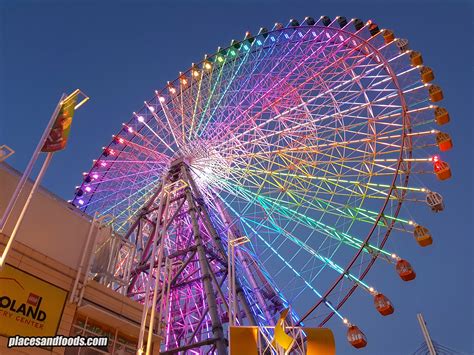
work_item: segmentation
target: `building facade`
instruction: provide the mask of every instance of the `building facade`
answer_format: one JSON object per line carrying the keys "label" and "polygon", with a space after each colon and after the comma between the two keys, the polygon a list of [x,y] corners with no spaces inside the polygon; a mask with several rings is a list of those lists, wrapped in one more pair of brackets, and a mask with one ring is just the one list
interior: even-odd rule
{"label": "building facade", "polygon": [[[91,217],[80,212],[74,207],[45,189],[40,188],[34,196],[3,268],[0,272],[0,354],[132,354],[136,353],[141,321],[143,306],[124,295],[114,291],[104,278],[92,277],[89,271],[95,259],[99,245],[112,237],[110,230],[95,223]],[[8,348],[8,338],[16,335],[33,336],[95,336],[108,337],[108,346],[86,347],[20,347]],[[4,163],[0,163],[0,215],[2,215],[20,178],[20,173]],[[26,185],[9,221],[0,236],[0,250],[3,250],[13,227],[13,223],[32,186],[30,182]],[[159,354],[159,336],[153,335],[153,354]]]}

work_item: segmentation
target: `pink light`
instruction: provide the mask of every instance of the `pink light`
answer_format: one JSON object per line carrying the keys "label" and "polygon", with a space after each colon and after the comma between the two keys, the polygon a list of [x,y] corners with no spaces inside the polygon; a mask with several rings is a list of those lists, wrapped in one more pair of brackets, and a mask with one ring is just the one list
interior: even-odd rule
{"label": "pink light", "polygon": [[440,156],[436,155],[432,157],[433,162],[438,162],[439,161],[439,157]]}
{"label": "pink light", "polygon": [[143,121],[144,123],[144,117],[142,116],[138,116],[138,121],[142,123]]}
{"label": "pink light", "polygon": [[124,139],[123,138],[119,138],[119,143],[123,144],[124,143]]}
{"label": "pink light", "polygon": [[92,190],[90,186],[88,186],[84,189],[88,192],[92,192],[90,191]]}
{"label": "pink light", "polygon": [[91,176],[95,179],[98,179],[99,175],[95,173],[96,174],[94,174]]}
{"label": "pink light", "polygon": [[150,112],[154,113],[153,112],[155,111],[154,107],[150,106],[149,107]]}
{"label": "pink light", "polygon": [[101,162],[101,166],[104,167],[108,164],[105,162]]}
{"label": "pink light", "polygon": [[133,133],[133,128],[132,127],[128,127],[128,132]]}
{"label": "pink light", "polygon": [[160,102],[163,103],[165,102],[165,98],[162,96],[160,96],[159,99]]}

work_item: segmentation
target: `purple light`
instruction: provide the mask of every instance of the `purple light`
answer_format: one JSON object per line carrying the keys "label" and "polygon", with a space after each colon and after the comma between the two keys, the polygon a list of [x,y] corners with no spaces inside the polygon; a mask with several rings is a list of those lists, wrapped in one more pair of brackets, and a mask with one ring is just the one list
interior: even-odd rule
{"label": "purple light", "polygon": [[128,127],[128,132],[133,133],[133,128],[132,127]]}
{"label": "purple light", "polygon": [[105,162],[101,162],[101,166],[104,167],[108,164]]}
{"label": "purple light", "polygon": [[80,199],[79,201],[78,199],[78,203],[81,205],[85,204],[84,203],[84,200]]}
{"label": "purple light", "polygon": [[91,176],[95,179],[98,179],[99,175],[96,173]]}
{"label": "purple light", "polygon": [[88,186],[84,189],[88,192],[90,192],[92,190],[90,186]]}

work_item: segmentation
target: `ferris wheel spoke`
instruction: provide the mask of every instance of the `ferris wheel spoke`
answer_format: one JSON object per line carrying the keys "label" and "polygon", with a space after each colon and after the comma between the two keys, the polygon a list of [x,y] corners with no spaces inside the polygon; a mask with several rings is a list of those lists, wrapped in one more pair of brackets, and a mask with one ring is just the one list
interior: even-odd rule
{"label": "ferris wheel spoke", "polygon": [[[246,225],[259,239],[261,241],[271,250],[280,261],[290,270],[315,294],[321,299],[322,298],[322,294],[316,290],[316,288],[312,285],[305,279],[301,275],[295,268],[276,251],[268,241],[264,238],[244,219],[240,219],[244,225]],[[326,306],[337,314],[341,320],[345,318],[336,310],[334,308],[328,301],[323,300],[323,302]],[[223,201],[227,208],[235,214],[240,217],[238,213],[228,204],[223,199]]]}
{"label": "ferris wheel spoke", "polygon": [[[229,145],[230,141],[226,141],[222,143],[217,146],[220,150],[224,152],[229,149],[234,149],[238,147],[243,147],[248,145],[257,143],[260,141],[283,133],[285,130],[273,132],[258,138],[251,140],[240,141],[240,143],[238,144]],[[367,107],[369,104],[363,104],[355,108],[347,109],[338,113],[336,113],[319,117],[317,119],[311,120],[294,125],[291,129],[300,129],[316,122],[320,122],[324,120],[328,120],[328,119],[337,117],[341,114],[345,114],[355,110],[357,110],[363,107]],[[287,110],[283,113],[279,115],[275,116],[275,117],[279,116],[286,115],[295,110],[297,108],[295,107]],[[223,147],[224,143],[228,147]]]}
{"label": "ferris wheel spoke", "polygon": [[[282,217],[289,219],[302,225],[316,230],[327,236],[339,241],[356,249],[363,248],[365,252],[373,254],[371,253],[375,252],[384,254],[389,257],[392,254],[369,243],[365,244],[362,240],[352,236],[345,232],[337,230],[337,228],[327,225],[306,215],[300,215],[292,208],[284,206],[283,201],[275,201],[269,197],[265,197],[260,194],[256,194],[246,189],[239,188],[238,190],[231,185],[229,185],[227,192],[245,200],[249,203],[253,204],[257,204],[263,208],[263,204]],[[368,212],[368,210],[356,211],[358,213]],[[370,219],[374,218],[373,215],[366,215]],[[322,208],[322,211],[326,212],[326,209]],[[379,225],[385,227],[384,223]],[[354,219],[353,214],[350,219]]]}
{"label": "ferris wheel spoke", "polygon": [[[329,257],[324,256],[315,250],[313,248],[296,236],[280,227],[276,223],[272,223],[274,228],[269,227],[264,225],[264,227],[278,233],[284,234],[286,238],[306,252],[312,257],[318,259],[323,265],[322,267],[316,268],[320,270],[308,279],[310,283],[314,282],[326,266],[340,275],[342,275],[346,278],[364,289],[369,292],[373,292],[373,288],[353,274],[346,270],[341,266],[336,263],[332,258],[336,254],[337,249],[333,251]],[[306,268],[304,271],[308,271]]]}
{"label": "ferris wheel spoke", "polygon": [[[290,215],[294,215],[294,211],[298,210],[298,205],[306,205],[308,209],[311,208],[316,211],[326,214],[332,214],[338,217],[347,218],[353,221],[363,222],[372,224],[376,223],[378,213],[376,212],[358,207],[350,207],[332,200],[326,200],[322,198],[312,198],[307,200],[305,196],[301,196],[297,204],[295,204],[282,200],[275,200],[274,198],[263,196],[260,202],[269,203],[273,206],[281,207],[286,212],[290,213]],[[414,223],[398,217],[394,217],[388,214],[384,214],[384,219],[393,220],[401,224],[410,225]],[[387,223],[380,221],[377,224],[382,227],[386,227]],[[294,191],[294,195],[299,195],[298,191]],[[309,216],[305,216],[300,220],[305,220]],[[400,229],[398,230],[405,231],[404,229]],[[354,195],[350,195],[350,197],[354,197]],[[364,195],[362,200],[366,198]]]}
{"label": "ferris wheel spoke", "polygon": [[[192,242],[191,221],[192,199],[198,207],[196,213],[207,211],[211,224],[197,219],[211,272],[224,272],[210,239],[246,236],[251,242],[239,247],[243,254],[236,254],[236,271],[246,300],[250,302],[252,316],[238,317],[236,324],[243,325],[252,317],[264,326],[284,307],[292,306],[292,319],[309,320],[323,324],[335,313],[351,330],[353,325],[338,311],[357,287],[375,297],[379,293],[364,279],[377,258],[399,265],[407,262],[385,248],[390,233],[412,234],[421,246],[421,237],[430,237],[428,229],[417,224],[407,208],[421,203],[438,212],[444,208],[441,195],[424,187],[417,179],[424,174],[436,174],[440,180],[450,177],[450,168],[437,154],[453,145],[448,134],[430,127],[447,123],[450,118],[444,108],[435,105],[443,93],[432,83],[432,70],[423,66],[419,53],[407,49],[407,43],[371,22],[323,17],[317,21],[307,18],[302,26],[293,19],[287,27],[278,24],[270,31],[262,29],[256,37],[249,35],[192,66],[146,102],[103,150],[77,189],[72,203],[88,213],[112,214],[111,226],[144,251],[154,236],[152,220],[159,217],[158,207],[164,200],[156,197],[159,181],[173,181],[179,188],[168,190],[178,200],[191,189],[191,199],[181,205],[174,202],[169,213],[179,213],[171,221],[163,250],[166,255],[176,255],[176,261],[185,262],[186,256],[179,256]],[[167,326],[162,348],[168,351],[218,336],[207,308],[209,292],[204,290],[199,266],[193,264],[180,271],[180,284],[169,294]],[[138,254],[128,294],[143,303],[151,276],[140,270],[148,252]],[[130,254],[121,249],[115,275],[121,275],[130,261]],[[226,322],[223,305],[227,300],[216,293],[219,322]],[[298,301],[315,296],[318,302],[308,310]],[[230,287],[230,281],[219,277],[223,289]],[[158,280],[163,283],[166,275],[160,274]],[[184,169],[176,174],[177,165]],[[277,285],[286,285],[281,292]]]}
{"label": "ferris wheel spoke", "polygon": [[[214,105],[213,109],[209,116],[211,118],[215,116],[217,109],[221,106],[222,100],[227,97],[226,93],[230,91],[235,82],[239,79],[238,74],[241,72],[242,68],[245,68],[244,64],[248,61],[250,56],[250,52],[247,52],[246,54],[240,62],[237,68],[233,73],[230,80],[229,80],[225,89],[224,94],[220,95],[217,101]],[[263,58],[260,58],[256,65],[252,66],[252,71],[249,73],[245,73],[244,79],[245,78],[249,81],[259,64],[266,62]],[[266,52],[260,51],[258,52],[259,58],[263,52],[263,57],[271,55],[271,52]],[[204,126],[201,131],[201,136],[205,130],[210,121],[210,118]],[[235,98],[235,94],[240,92],[239,90],[235,90],[233,96],[230,101]],[[243,84],[246,85],[245,81]]]}
{"label": "ferris wheel spoke", "polygon": [[[166,102],[164,102],[158,98],[158,101],[155,96],[154,100],[159,102],[157,103],[160,105],[150,106],[145,100],[145,104],[155,120],[156,124],[161,126],[161,128],[168,131],[170,136],[172,137],[175,145],[179,148],[180,146],[180,142],[183,142],[184,138],[180,134],[179,126],[176,121],[173,115],[170,111]],[[157,111],[154,107],[156,106],[162,109],[158,112],[164,116],[164,119],[158,116]]]}
{"label": "ferris wheel spoke", "polygon": [[[325,71],[326,70],[330,68],[335,65],[338,65],[340,60],[339,58],[338,60],[337,60],[333,62],[329,65],[325,67]],[[312,78],[308,79],[307,80],[307,81],[300,85],[300,87],[302,86],[308,81],[312,79]],[[239,138],[239,135],[236,136],[231,138],[231,140],[235,138]],[[319,95],[322,95],[326,94],[328,93],[324,92]],[[339,84],[339,86],[345,85],[343,84]],[[265,121],[267,122],[267,123],[271,121],[269,120]],[[250,107],[246,110],[248,110],[252,107]],[[321,75],[320,73],[317,75]],[[246,132],[244,133],[248,133],[250,132]],[[317,98],[318,96],[314,97]],[[366,58],[362,59],[365,60],[365,59]],[[296,70],[296,69],[297,68],[293,69]],[[277,99],[280,100],[282,99]],[[252,129],[251,127],[250,129]]]}
{"label": "ferris wheel spoke", "polygon": [[[305,188],[304,186],[311,186],[313,181],[320,181],[318,187],[320,190],[317,192],[322,195],[335,195],[351,197],[355,196],[358,197],[380,199],[384,199],[389,198],[397,201],[398,197],[389,195],[387,192],[391,186],[387,184],[380,184],[368,182],[364,182],[359,180],[347,180],[316,176],[309,173],[302,174],[294,173],[287,173],[283,171],[266,171],[259,169],[239,169],[244,173],[252,173],[258,175],[264,175],[268,174],[274,177],[281,177],[281,183],[287,182],[286,178],[296,179],[302,183],[303,187],[301,188],[292,183],[290,184],[297,189],[296,190]],[[414,192],[421,192],[425,194],[426,188],[408,188],[401,186],[393,186],[397,190],[408,190]],[[406,197],[406,201],[425,201],[415,199],[411,200]],[[328,187],[323,187],[323,183]],[[365,188],[364,192],[361,188]],[[372,194],[368,193],[369,190]]]}

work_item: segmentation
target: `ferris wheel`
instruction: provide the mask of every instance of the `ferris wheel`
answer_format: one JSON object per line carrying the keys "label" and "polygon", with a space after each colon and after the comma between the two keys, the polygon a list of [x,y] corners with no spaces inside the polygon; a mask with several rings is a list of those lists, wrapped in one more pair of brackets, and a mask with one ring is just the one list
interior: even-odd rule
{"label": "ferris wheel", "polygon": [[[439,154],[452,148],[452,139],[439,128],[449,122],[449,113],[437,103],[443,99],[442,89],[433,83],[434,72],[424,64],[421,54],[409,47],[408,41],[370,21],[340,17],[332,20],[324,16],[317,20],[308,17],[301,23],[293,19],[285,26],[278,23],[270,30],[262,27],[256,36],[247,32],[243,41],[235,41],[187,69],[146,101],[118,131],[100,154],[76,191],[72,204],[89,214],[112,215],[113,230],[134,246],[133,254],[120,249],[114,272],[127,280],[114,286],[143,303],[150,297],[153,281],[168,295],[164,321],[166,334],[163,350],[190,349],[189,344],[220,348],[205,339],[221,336],[213,326],[225,327],[230,320],[226,292],[216,292],[231,287],[226,275],[230,239],[246,239],[236,254],[236,280],[240,292],[237,303],[243,310],[236,315],[237,324],[272,325],[282,309],[290,306],[294,323],[322,326],[335,316],[347,327],[347,340],[356,348],[364,347],[368,341],[344,305],[357,288],[373,297],[376,310],[383,316],[393,313],[394,307],[383,291],[384,281],[371,279],[367,274],[377,260],[391,264],[403,281],[415,279],[414,268],[395,247],[391,251],[384,246],[391,235],[414,237],[413,244],[425,247],[432,243],[431,231],[409,214],[414,208],[430,208],[435,212],[443,211],[442,195],[426,187],[421,180],[432,181],[431,174],[443,181],[451,177],[451,169]],[[176,256],[191,252],[189,235],[192,231],[197,244],[207,261]],[[199,274],[204,266],[214,279],[207,284],[201,279],[191,282],[190,275]],[[213,304],[209,304],[209,285],[214,285]],[[184,316],[201,321],[180,324]],[[161,260],[154,252],[156,245],[162,245]],[[166,264],[163,259],[178,258]]]}

